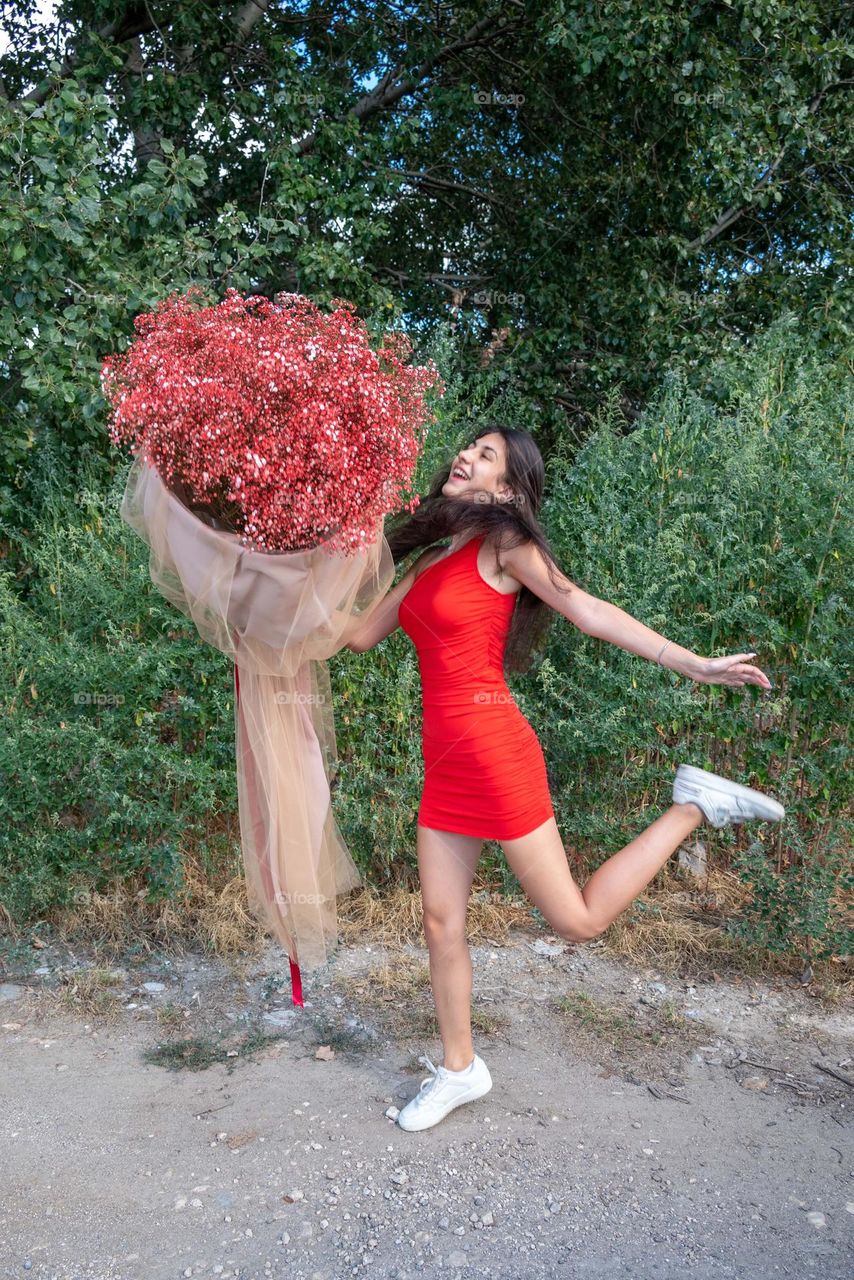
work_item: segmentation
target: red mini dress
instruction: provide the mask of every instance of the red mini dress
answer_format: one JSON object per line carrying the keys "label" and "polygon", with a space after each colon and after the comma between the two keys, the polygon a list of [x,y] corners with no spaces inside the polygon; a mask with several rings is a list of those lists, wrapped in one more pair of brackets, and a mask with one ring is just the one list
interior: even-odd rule
{"label": "red mini dress", "polygon": [[503,657],[517,594],[500,592],[481,576],[476,560],[484,536],[479,534],[419,572],[399,607],[399,623],[417,648],[422,690],[424,785],[417,820],[421,826],[500,841],[526,835],[553,815],[543,754],[534,730],[518,708],[504,678]]}

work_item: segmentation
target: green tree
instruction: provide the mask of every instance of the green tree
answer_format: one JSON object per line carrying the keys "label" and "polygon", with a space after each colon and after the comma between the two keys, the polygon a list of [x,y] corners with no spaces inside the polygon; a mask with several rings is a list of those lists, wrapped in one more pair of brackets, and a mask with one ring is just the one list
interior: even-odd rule
{"label": "green tree", "polygon": [[817,0],[766,0],[681,6],[669,0],[498,0],[458,5],[198,0],[180,4],[63,0],[47,29],[35,22],[33,0],[3,4],[9,47],[0,60],[0,228],[6,252],[0,315],[0,513],[41,460],[37,446],[55,432],[66,473],[81,455],[109,458],[97,374],[103,356],[129,340],[134,315],[191,282],[263,292],[298,290],[322,299],[346,294],[368,311],[424,328],[451,316],[470,370],[489,360],[535,404],[544,448],[568,432],[580,433],[606,390],[619,384],[630,422],[664,369],[675,358],[702,384],[707,360],[726,333],[748,338],[788,306],[804,312],[817,341],[834,352],[851,339],[852,16],[850,8]]}

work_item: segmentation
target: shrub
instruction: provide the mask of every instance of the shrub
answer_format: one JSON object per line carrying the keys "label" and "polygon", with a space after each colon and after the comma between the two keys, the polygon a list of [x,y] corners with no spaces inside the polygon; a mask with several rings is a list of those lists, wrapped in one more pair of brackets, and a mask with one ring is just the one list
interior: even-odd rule
{"label": "shrub", "polygon": [[[673,769],[683,759],[777,794],[788,810],[783,825],[705,831],[713,861],[729,864],[753,889],[751,904],[727,927],[759,945],[822,957],[852,950],[843,912],[854,885],[851,868],[852,516],[849,369],[817,359],[794,317],[786,317],[751,349],[726,352],[711,369],[702,395],[675,369],[630,432],[611,399],[603,408],[595,432],[576,455],[566,445],[550,457],[544,525],[567,576],[687,647],[708,655],[755,649],[774,691],[696,685],[555,620],[547,647],[526,675],[513,677],[513,691],[544,745],[559,825],[568,847],[592,868],[650,822],[649,808],[667,804]],[[203,852],[211,872],[238,872],[232,669],[150,586],[145,547],[117,516],[125,474],[66,493],[50,477],[62,462],[46,450],[0,577],[0,647],[5,731],[0,746],[0,900],[21,923],[117,876],[136,876],[152,895],[171,896],[180,886],[188,842]],[[421,785],[418,661],[408,638],[399,630],[367,655],[343,651],[330,662],[339,757],[333,790],[336,818],[360,868],[375,880],[416,875],[415,820]],[[446,333],[432,348],[447,390],[417,476],[420,488],[444,454],[491,417],[531,427],[533,408],[489,369],[471,399]],[[514,880],[498,855],[497,866],[511,888]]]}
{"label": "shrub", "polygon": [[566,575],[594,594],[608,599],[683,646],[708,656],[755,650],[774,690],[697,685],[558,622],[542,662],[527,683],[536,725],[555,776],[562,829],[571,843],[605,856],[626,841],[625,818],[651,801],[667,802],[674,766],[685,760],[777,794],[788,812],[781,825],[708,833],[720,859],[729,858],[755,889],[753,906],[731,927],[767,946],[800,946],[817,955],[851,948],[842,910],[854,884],[851,869],[852,552],[854,548],[850,368],[817,360],[795,318],[786,315],[750,350],[728,352],[710,372],[706,394],[691,390],[679,369],[667,374],[661,391],[628,436],[613,400],[603,410],[594,433],[572,459],[561,451],[550,460],[545,522]]}

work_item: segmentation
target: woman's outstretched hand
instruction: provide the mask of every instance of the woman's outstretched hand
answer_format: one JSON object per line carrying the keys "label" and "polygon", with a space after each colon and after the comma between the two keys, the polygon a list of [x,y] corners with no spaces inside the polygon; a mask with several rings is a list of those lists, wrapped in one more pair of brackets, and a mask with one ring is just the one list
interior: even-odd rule
{"label": "woman's outstretched hand", "polygon": [[694,678],[700,683],[722,684],[734,687],[742,687],[746,684],[754,684],[768,690],[773,687],[769,679],[758,667],[751,665],[748,660],[755,657],[756,653],[743,653],[712,658],[702,658],[699,672]]}

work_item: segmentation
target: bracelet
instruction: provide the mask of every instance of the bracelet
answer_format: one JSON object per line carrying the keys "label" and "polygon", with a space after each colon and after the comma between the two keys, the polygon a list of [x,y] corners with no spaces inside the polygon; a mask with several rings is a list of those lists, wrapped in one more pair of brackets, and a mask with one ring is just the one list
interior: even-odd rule
{"label": "bracelet", "polygon": [[658,655],[655,661],[660,664],[662,655],[667,647],[673,642],[669,640],[665,642],[665,643],[660,650]]}

